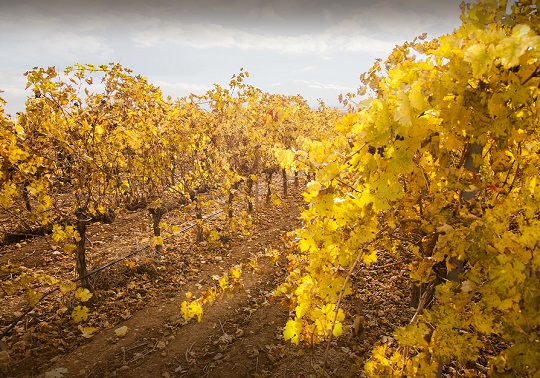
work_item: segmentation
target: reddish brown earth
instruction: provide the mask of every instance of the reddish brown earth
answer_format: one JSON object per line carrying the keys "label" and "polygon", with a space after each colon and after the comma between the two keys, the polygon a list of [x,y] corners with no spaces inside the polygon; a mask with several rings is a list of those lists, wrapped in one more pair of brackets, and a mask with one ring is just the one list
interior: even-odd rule
{"label": "reddish brown earth", "polygon": [[[353,294],[344,306],[348,314],[347,323],[350,327],[360,308],[365,318],[365,332],[359,336],[347,334],[332,342],[325,370],[323,366],[326,344],[309,349],[283,341],[282,332],[290,310],[281,306],[281,298],[273,298],[272,291],[287,275],[287,233],[301,225],[299,214],[303,205],[299,191],[293,191],[278,207],[258,206],[253,216],[253,228],[249,236],[223,231],[220,243],[195,243],[193,230],[167,240],[161,257],[148,249],[93,276],[94,296],[89,305],[91,313],[85,325],[98,328],[99,332],[90,339],[85,339],[69,315],[73,307],[79,304],[73,297],[54,294],[45,299],[2,339],[10,356],[7,371],[0,371],[0,376],[11,377],[269,377],[363,376],[362,367],[376,343],[393,343],[392,335],[395,328],[408,322],[414,313],[409,307],[410,290],[406,262],[382,252],[378,263],[368,268],[362,267],[354,276]],[[151,233],[149,215],[142,211],[123,213],[112,225],[94,225],[90,227],[88,257],[90,268],[100,266],[141,246]],[[0,249],[0,264],[12,263],[38,269],[63,279],[74,278],[72,257],[57,251],[47,236]],[[185,321],[181,316],[180,303],[186,299],[185,293],[191,291],[195,296],[217,283],[215,279],[239,263],[243,264],[241,286],[217,299],[213,306],[205,307],[202,321]],[[0,331],[4,331],[13,319],[27,308],[23,296],[19,293],[0,299]],[[275,248],[282,256],[275,263],[265,254]],[[222,220],[216,219],[209,221],[211,228],[227,229]],[[125,337],[117,337],[114,330],[124,325],[129,329]],[[172,224],[180,221],[171,213],[166,220]]]}

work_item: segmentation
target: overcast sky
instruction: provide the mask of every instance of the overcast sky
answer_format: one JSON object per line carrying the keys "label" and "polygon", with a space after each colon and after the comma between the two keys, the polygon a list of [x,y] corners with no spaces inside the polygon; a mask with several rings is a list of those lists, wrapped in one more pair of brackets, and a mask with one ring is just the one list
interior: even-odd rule
{"label": "overcast sky", "polygon": [[117,62],[139,74],[148,77],[151,83],[160,86],[165,94],[176,98],[192,93],[203,93],[215,83],[226,86],[230,78],[242,67],[251,74],[248,83],[272,93],[300,94],[314,106],[319,97],[329,106],[338,106],[337,95],[356,90],[359,76],[370,67],[376,58],[385,58],[394,46],[425,32],[432,38],[448,33],[460,25],[460,0],[242,0],[158,0],[91,0],[2,0],[0,4],[0,85],[1,95],[7,102],[6,111],[10,114],[23,110],[26,97],[24,72],[36,66],[42,67],[55,66],[60,70],[75,63],[103,64]]}

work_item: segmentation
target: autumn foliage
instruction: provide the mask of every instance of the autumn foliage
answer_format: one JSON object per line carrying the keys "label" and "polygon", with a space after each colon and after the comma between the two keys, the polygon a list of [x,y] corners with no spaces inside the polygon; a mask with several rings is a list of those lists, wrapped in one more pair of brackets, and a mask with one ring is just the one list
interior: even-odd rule
{"label": "autumn foliage", "polygon": [[416,304],[418,310],[410,325],[395,332],[400,347],[391,351],[386,344],[376,347],[365,369],[369,376],[435,376],[441,374],[445,365],[455,361],[465,364],[475,362],[486,345],[499,342],[500,351],[488,361],[492,375],[537,376],[540,372],[540,316],[539,201],[539,141],[540,25],[536,1],[522,1],[512,5],[508,14],[506,1],[479,1],[476,5],[463,5],[462,26],[451,34],[429,41],[423,36],[396,48],[385,62],[378,62],[363,76],[359,94],[367,94],[355,107],[353,95],[343,100],[352,108],[336,125],[337,136],[307,140],[303,152],[295,154],[298,161],[310,162],[316,175],[304,195],[310,206],[303,214],[304,227],[298,231],[298,252],[290,256],[292,266],[288,280],[276,290],[290,301],[294,314],[285,326],[285,338],[295,342],[315,343],[340,334],[344,317],[336,304],[349,293],[351,272],[361,265],[376,262],[378,250],[384,249],[411,256],[410,278],[423,292]]}
{"label": "autumn foliage", "polygon": [[[66,251],[75,255],[77,273],[84,288],[18,267],[3,267],[16,278],[2,287],[4,292],[25,289],[31,305],[40,299],[29,283],[40,281],[66,292],[73,291],[82,303],[91,300],[90,286],[85,281],[85,227],[92,222],[112,222],[119,208],[147,207],[154,219],[152,244],[159,252],[166,239],[180,230],[161,221],[161,215],[177,206],[196,214],[199,240],[219,241],[220,233],[203,229],[203,214],[218,207],[228,216],[230,228],[248,234],[258,183],[266,183],[267,204],[279,200],[271,185],[273,174],[305,171],[311,176],[303,194],[307,205],[302,214],[303,227],[296,230],[287,279],[274,292],[292,311],[283,333],[286,340],[311,346],[350,331],[341,305],[350,294],[353,275],[375,262],[381,249],[410,257],[410,278],[415,288],[412,303],[418,311],[408,326],[395,331],[400,347],[376,346],[364,369],[369,376],[440,376],[449,363],[473,364],[489,343],[499,345],[488,364],[492,376],[538,376],[540,372],[540,164],[539,153],[540,21],[536,0],[524,0],[509,5],[505,0],[480,0],[475,4],[462,6],[462,26],[452,33],[427,41],[425,34],[396,48],[385,61],[378,61],[362,77],[358,93],[341,97],[348,114],[323,106],[313,110],[300,96],[271,95],[243,82],[250,75],[242,69],[225,88],[218,85],[203,95],[174,100],[162,96],[161,90],[118,64],[98,66],[77,64],[60,73],[53,67],[28,71],[28,87],[35,93],[15,119],[7,116],[0,105],[0,205],[3,241],[7,243],[28,234],[47,234]],[[234,268],[198,299],[189,298],[180,307],[185,319],[202,318],[204,305],[210,304],[237,281],[241,268]],[[73,320],[84,323],[89,311],[83,303],[72,311]],[[233,213],[233,202],[244,201],[246,212]],[[83,336],[90,337],[96,330],[82,327]]]}
{"label": "autumn foliage", "polygon": [[[86,229],[92,222],[113,223],[118,212],[146,208],[151,216],[153,233],[149,245],[160,254],[166,239],[181,232],[179,225],[162,222],[163,215],[175,209],[190,217],[193,212],[198,241],[218,242],[223,233],[236,232],[249,235],[258,178],[279,169],[274,150],[297,136],[310,127],[311,114],[320,112],[336,119],[340,112],[323,107],[313,111],[301,97],[268,94],[243,82],[250,75],[242,70],[232,78],[227,88],[217,85],[205,94],[173,100],[162,96],[161,90],[149,83],[147,79],[118,64],[107,65],[77,64],[60,72],[54,67],[33,69],[25,74],[28,80],[27,88],[34,94],[26,101],[26,109],[14,118],[6,116],[1,102],[0,195],[0,241],[4,244],[16,243],[28,237],[49,235],[52,243],[75,260],[76,282],[61,282],[56,278],[22,267],[8,265],[2,267],[2,273],[12,278],[2,285],[2,296],[24,291],[30,306],[35,306],[44,295],[35,286],[48,286],[64,294],[76,291],[78,284],[90,293],[91,288],[86,260]],[[203,218],[211,212],[228,214],[228,230],[211,230],[204,227]],[[194,312],[194,303],[207,303],[230,284],[220,281],[220,286],[208,292],[209,297],[192,302],[186,309],[185,317],[202,316],[202,308]],[[73,309],[72,318],[77,323],[87,321],[89,308],[83,304],[91,298],[86,296],[83,303]],[[279,200],[269,179],[265,194],[269,204]],[[97,330],[82,327],[84,337],[91,337]],[[233,215],[233,203],[245,203],[234,207],[243,210]],[[232,281],[238,280],[236,269]]]}

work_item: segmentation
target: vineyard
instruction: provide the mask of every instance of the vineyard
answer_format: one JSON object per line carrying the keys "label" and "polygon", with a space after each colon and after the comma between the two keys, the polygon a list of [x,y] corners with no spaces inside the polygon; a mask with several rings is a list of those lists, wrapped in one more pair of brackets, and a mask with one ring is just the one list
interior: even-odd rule
{"label": "vineyard", "polygon": [[36,67],[25,74],[31,92],[24,111],[11,118],[0,105],[0,239],[0,372],[7,377],[130,376],[194,377],[283,376],[456,377],[489,376],[540,377],[540,157],[539,153],[540,19],[536,1],[479,0],[476,4],[462,4],[462,25],[452,33],[429,41],[424,34],[400,46],[361,76],[358,92],[339,96],[346,113],[320,103],[315,110],[301,97],[267,93],[248,84],[249,73],[241,69],[225,87],[216,84],[207,93],[173,100],[145,78],[116,63],[106,65],[76,64],[61,71]]}

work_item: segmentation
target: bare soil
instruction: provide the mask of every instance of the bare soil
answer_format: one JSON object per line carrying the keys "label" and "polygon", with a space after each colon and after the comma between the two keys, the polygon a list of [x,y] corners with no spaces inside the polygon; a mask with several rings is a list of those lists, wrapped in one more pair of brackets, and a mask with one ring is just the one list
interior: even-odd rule
{"label": "bare soil", "polygon": [[[301,225],[300,212],[304,205],[299,190],[294,190],[277,206],[258,205],[253,215],[253,227],[249,236],[227,230],[226,222],[218,217],[208,221],[209,228],[221,230],[219,243],[196,243],[194,230],[167,239],[161,256],[143,245],[151,235],[149,214],[143,210],[121,214],[112,225],[92,225],[89,230],[88,260],[91,270],[139,248],[140,253],[93,276],[94,298],[89,302],[90,314],[84,325],[98,328],[99,332],[89,339],[85,339],[69,314],[80,303],[71,296],[56,293],[43,300],[2,340],[10,357],[7,371],[0,371],[0,376],[16,377],[274,377],[363,376],[362,368],[374,345],[381,343],[393,344],[392,335],[396,327],[406,324],[415,312],[409,306],[410,290],[406,260],[382,252],[378,262],[369,268],[363,267],[355,275],[352,295],[345,304],[347,324],[352,328],[356,314],[363,313],[365,331],[359,335],[348,333],[331,343],[326,367],[323,367],[326,344],[307,348],[283,341],[282,332],[290,313],[272,293],[287,275],[288,233]],[[60,251],[48,237],[40,237],[0,249],[0,264],[25,265],[66,280],[74,278],[74,258]],[[217,299],[212,306],[205,307],[202,322],[183,320],[179,307],[189,291],[195,296],[217,283],[216,278],[242,263],[241,286]],[[22,292],[0,298],[0,332],[27,307]],[[181,215],[170,213],[164,220],[176,224],[183,220]],[[125,336],[119,338],[114,331],[124,325],[129,330]],[[275,262],[267,254],[276,249],[281,257]],[[35,288],[45,293],[48,288]]]}

